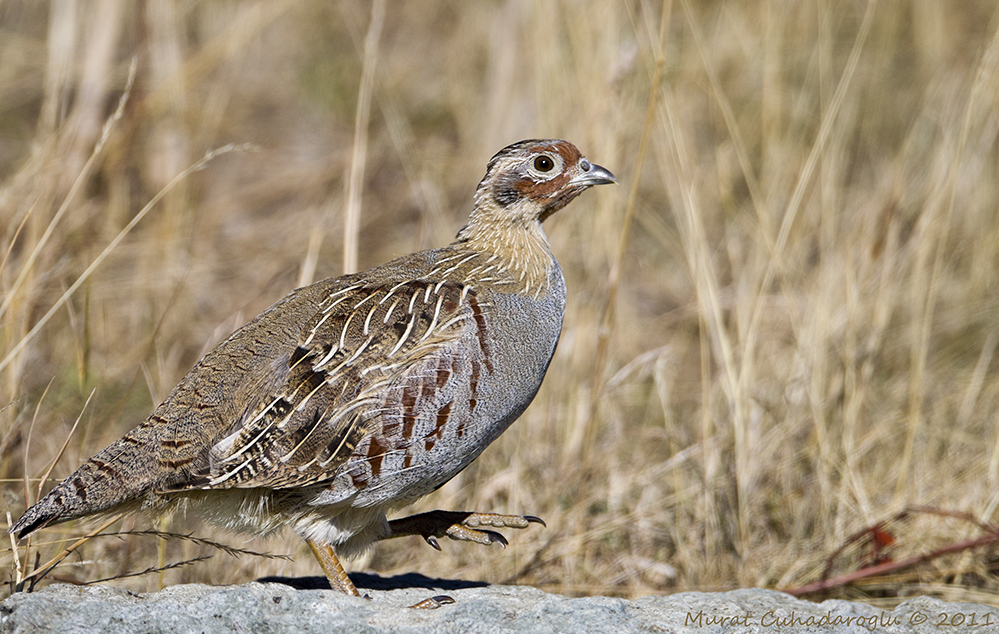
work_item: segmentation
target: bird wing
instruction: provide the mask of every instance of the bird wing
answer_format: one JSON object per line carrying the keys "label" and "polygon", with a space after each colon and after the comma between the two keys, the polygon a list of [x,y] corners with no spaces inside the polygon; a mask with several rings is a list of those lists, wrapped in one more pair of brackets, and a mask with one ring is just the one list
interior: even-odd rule
{"label": "bird wing", "polygon": [[[381,427],[378,422],[399,400],[390,395],[428,367],[444,367],[447,359],[462,355],[462,348],[475,344],[481,312],[472,287],[460,283],[407,280],[391,286],[359,282],[328,294],[302,332],[294,352],[287,359],[287,379],[244,415],[240,424],[212,446],[206,464],[192,472],[180,488],[286,488],[321,484],[331,480],[363,439]],[[432,384],[443,385],[435,376]]]}

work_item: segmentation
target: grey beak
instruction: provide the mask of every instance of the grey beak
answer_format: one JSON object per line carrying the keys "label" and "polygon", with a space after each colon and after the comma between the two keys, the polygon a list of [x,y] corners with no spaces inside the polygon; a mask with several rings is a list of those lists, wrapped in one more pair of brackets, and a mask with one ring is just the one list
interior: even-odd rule
{"label": "grey beak", "polygon": [[[581,166],[585,171],[580,175],[572,179],[569,183],[570,186],[589,186],[605,184],[612,184],[617,182],[616,178],[610,171],[603,167],[595,164],[590,163],[584,159]],[[590,169],[585,169],[587,165]]]}

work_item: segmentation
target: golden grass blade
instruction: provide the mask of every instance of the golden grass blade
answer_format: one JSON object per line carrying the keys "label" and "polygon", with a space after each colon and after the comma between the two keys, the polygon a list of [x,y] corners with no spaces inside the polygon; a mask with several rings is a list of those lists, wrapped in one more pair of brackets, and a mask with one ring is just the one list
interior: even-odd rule
{"label": "golden grass blade", "polygon": [[635,215],[641,179],[639,175],[643,169],[652,134],[656,111],[659,103],[665,58],[663,51],[665,44],[665,22],[668,12],[664,3],[662,11],[662,22],[658,39],[659,48],[647,100],[645,118],[624,215],[618,237],[617,251],[608,274],[607,295],[602,308],[593,368],[590,409],[590,417],[595,419],[596,411],[603,396],[603,385],[611,334],[613,330],[616,304],[624,258],[628,251],[628,243]]}
{"label": "golden grass blade", "polygon": [[[29,481],[28,470],[31,441],[35,424],[37,419],[43,402],[55,378],[53,377],[46,386],[36,406],[25,442],[24,454],[24,458],[23,462],[24,466],[23,480],[24,486],[24,496],[26,506],[31,506],[29,487]],[[44,482],[44,477],[39,484],[39,495]]]}
{"label": "golden grass blade", "polygon": [[[108,118],[103,127],[102,133],[90,155],[60,206],[26,260],[0,308],[0,319],[5,314],[17,292],[38,256],[51,237],[60,221],[68,209],[83,185],[87,182],[93,167],[110,137],[115,124],[122,118],[133,86],[137,68],[137,58],[133,58],[130,65],[129,72],[124,91],[113,114]],[[0,365],[0,369],[5,367],[11,355]]]}
{"label": "golden grass blade", "polygon": [[362,194],[368,143],[368,127],[379,41],[385,14],[385,0],[374,0],[368,30],[364,41],[362,70],[354,121],[354,137],[348,181],[344,219],[344,240],[343,273],[351,273],[358,270],[358,251]]}
{"label": "golden grass blade", "polygon": [[[8,533],[11,544],[11,552],[12,550],[15,566],[15,585],[21,584],[24,572],[19,555],[15,537],[13,533]],[[13,525],[13,520],[10,511],[6,511],[7,526],[9,527]]]}
{"label": "golden grass blade", "polygon": [[202,169],[218,156],[232,152],[254,149],[256,146],[249,144],[238,145],[230,144],[207,152],[202,158],[181,172],[151,199],[114,238],[23,338],[13,348],[0,363],[0,370],[6,367],[23,348],[33,339],[60,308],[90,276],[128,234],[153,208],[167,193],[191,174]]}
{"label": "golden grass blade", "polygon": [[32,573],[25,575],[21,582],[16,586],[16,591],[22,591],[25,581],[33,581],[32,586],[71,554],[121,518],[122,514],[118,513],[97,528],[75,542],[44,564],[35,569]]}
{"label": "golden grass blade", "polygon": [[[36,499],[40,499],[43,487],[48,480],[52,471],[63,455],[78,426],[87,407],[96,392],[96,388],[94,388],[86,400],[80,413],[74,423],[64,442],[60,448],[56,455],[50,463],[45,473],[40,480]],[[24,462],[27,464],[27,460]]]}

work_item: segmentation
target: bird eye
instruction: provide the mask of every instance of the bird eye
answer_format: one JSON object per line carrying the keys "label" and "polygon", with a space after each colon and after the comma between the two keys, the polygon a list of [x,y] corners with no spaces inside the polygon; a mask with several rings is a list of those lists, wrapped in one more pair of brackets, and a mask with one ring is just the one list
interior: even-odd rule
{"label": "bird eye", "polygon": [[554,162],[551,157],[544,155],[540,155],[535,159],[534,163],[534,167],[537,171],[542,172],[547,172],[554,168]]}

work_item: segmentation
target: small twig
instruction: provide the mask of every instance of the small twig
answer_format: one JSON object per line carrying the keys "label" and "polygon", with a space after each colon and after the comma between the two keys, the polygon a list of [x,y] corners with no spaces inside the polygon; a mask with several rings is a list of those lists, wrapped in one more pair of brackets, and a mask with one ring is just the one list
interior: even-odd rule
{"label": "small twig", "polygon": [[81,538],[65,549],[58,555],[42,566],[38,566],[38,553],[36,553],[36,563],[34,571],[23,578],[21,582],[15,587],[15,591],[19,592],[23,590],[24,582],[32,580],[32,582],[28,589],[29,592],[33,590],[34,586],[49,572],[53,569],[74,551],[121,518],[122,514],[118,513],[89,534]]}
{"label": "small twig", "polygon": [[[936,559],[943,556],[992,544],[999,544],[999,527],[987,522],[983,522],[969,513],[960,511],[952,511],[931,507],[920,506],[905,508],[890,518],[867,527],[847,537],[841,546],[831,553],[827,559],[820,581],[795,588],[785,589],[781,591],[798,596],[842,586],[858,580],[907,568]],[[831,578],[829,576],[837,558],[848,548],[866,537],[885,530],[889,525],[907,518],[914,514],[926,514],[959,519],[975,525],[984,531],[986,535],[952,544],[945,547],[898,561],[888,561],[864,567],[858,570]]]}
{"label": "small twig", "polygon": [[82,582],[76,582],[75,585],[84,586],[114,580],[160,572],[176,568],[210,559],[213,555],[203,555],[191,559],[159,566],[150,567],[142,571],[136,571],[123,573],[113,576],[100,579]]}
{"label": "small twig", "polygon": [[793,596],[800,596],[845,585],[858,580],[904,569],[950,554],[992,544],[999,544],[999,535],[991,534],[974,539],[961,542],[936,550],[899,561],[891,561],[867,567],[857,571],[803,586],[779,590]]}
{"label": "small twig", "polygon": [[112,533],[101,533],[93,536],[97,537],[148,536],[153,536],[162,539],[176,539],[210,547],[220,550],[229,555],[235,557],[243,555],[255,556],[270,559],[292,560],[289,555],[279,555],[238,548],[203,538],[196,537],[191,534],[184,534],[152,530],[143,530],[141,531],[124,531]]}

